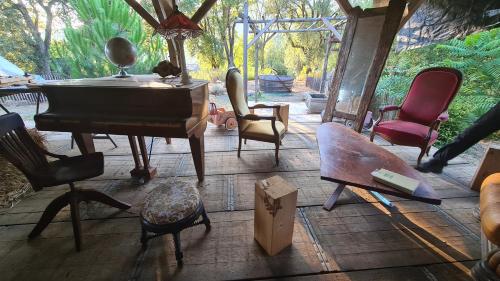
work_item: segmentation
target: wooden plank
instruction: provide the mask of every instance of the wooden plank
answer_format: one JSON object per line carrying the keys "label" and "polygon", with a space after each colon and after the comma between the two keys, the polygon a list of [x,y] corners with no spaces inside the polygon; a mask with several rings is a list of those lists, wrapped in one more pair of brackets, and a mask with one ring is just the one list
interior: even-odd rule
{"label": "wooden plank", "polygon": [[406,6],[406,1],[402,0],[391,0],[388,7],[384,24],[381,31],[379,43],[366,80],[363,92],[354,126],[354,129],[359,132],[361,131],[368,107],[374,94],[381,74],[383,70],[393,42],[396,35],[399,29],[399,24],[405,8]]}
{"label": "wooden plank", "polygon": [[143,262],[139,267],[142,272],[136,280],[199,280],[202,275],[204,280],[228,280],[262,278],[300,274],[307,274],[320,272],[322,268],[313,244],[308,235],[303,221],[296,215],[292,247],[287,248],[278,255],[269,257],[253,239],[253,211],[242,211],[240,212],[226,212],[209,214],[212,224],[212,231],[204,234],[203,227],[196,227],[183,230],[181,236],[184,254],[184,267],[182,271],[177,268],[173,254],[172,240],[170,235],[152,240]]}
{"label": "wooden plank", "polygon": [[332,266],[332,270],[348,271],[390,267],[408,266],[479,259],[480,255],[479,239],[470,235],[440,212],[420,212],[386,215],[387,210],[378,204],[362,204],[367,208],[364,213],[353,214],[350,210],[345,211],[341,209],[352,209],[352,205],[340,205],[328,215],[319,207],[305,208],[306,215],[309,220],[322,248],[326,254],[328,263]]}
{"label": "wooden plank", "polygon": [[135,10],[148,24],[156,30],[158,28],[159,24],[159,22],[144,9],[137,1],[133,0],[124,0],[127,4]]}
{"label": "wooden plank", "polygon": [[492,174],[500,172],[500,145],[492,143],[488,147],[472,180],[471,185],[471,189],[476,191],[480,191],[481,185],[485,178]]}
{"label": "wooden plank", "polygon": [[191,18],[192,21],[196,23],[199,23],[212,7],[217,1],[218,0],[205,0],[195,13]]}

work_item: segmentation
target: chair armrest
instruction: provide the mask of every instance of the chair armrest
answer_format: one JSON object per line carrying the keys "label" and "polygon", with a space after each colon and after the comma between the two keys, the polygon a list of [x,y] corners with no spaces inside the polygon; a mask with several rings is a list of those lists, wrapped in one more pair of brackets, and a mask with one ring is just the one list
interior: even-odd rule
{"label": "chair armrest", "polygon": [[373,126],[375,127],[376,126],[383,120],[384,114],[385,112],[390,111],[395,111],[400,109],[400,106],[392,105],[386,105],[388,106],[383,106],[379,108],[379,113],[380,113],[379,117],[375,122]]}
{"label": "chair armrest", "polygon": [[241,116],[242,119],[247,120],[257,121],[260,120],[267,120],[271,121],[271,124],[273,132],[275,136],[275,137],[279,137],[279,134],[276,127],[276,117],[274,116],[260,116],[253,114],[248,114],[244,116]]}
{"label": "chair armrest", "polygon": [[437,120],[439,120],[441,122],[445,122],[449,120],[449,115],[447,111],[446,111],[442,113],[438,116]]}
{"label": "chair armrest", "polygon": [[269,105],[261,104],[257,104],[253,106],[250,106],[247,108],[252,109],[269,108],[274,108],[278,109],[283,105]]}
{"label": "chair armrest", "polygon": [[247,120],[257,121],[260,120],[266,120],[275,121],[276,119],[276,117],[272,116],[260,116],[253,114],[248,114],[244,116],[241,116],[242,119]]}
{"label": "chair armrest", "polygon": [[379,110],[381,112],[393,111],[401,109],[400,108],[400,106],[392,105],[388,105],[386,106],[380,107]]}
{"label": "chair armrest", "polygon": [[45,150],[46,149],[40,148],[43,153],[51,157],[59,159],[64,159],[69,158],[68,156],[64,155],[55,154]]}

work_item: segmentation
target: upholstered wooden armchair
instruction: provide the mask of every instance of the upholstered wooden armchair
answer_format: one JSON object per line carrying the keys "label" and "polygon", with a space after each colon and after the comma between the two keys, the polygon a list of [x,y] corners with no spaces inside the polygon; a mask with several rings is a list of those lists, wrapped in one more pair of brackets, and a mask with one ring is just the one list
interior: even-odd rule
{"label": "upholstered wooden armchair", "polygon": [[[284,105],[267,105],[259,104],[249,107],[245,101],[242,76],[237,68],[232,68],[228,70],[226,77],[226,86],[228,93],[238,124],[239,141],[238,150],[238,157],[240,157],[242,139],[246,140],[249,139],[258,141],[275,143],[275,154],[276,164],[279,165],[279,147],[287,129],[288,120],[282,117],[280,108]],[[272,108],[275,116],[261,116],[253,114],[253,109]]]}
{"label": "upholstered wooden armchair", "polygon": [[[30,239],[38,236],[48,225],[64,206],[70,205],[70,210],[76,249],[80,251],[81,237],[79,206],[80,201],[96,201],[120,209],[127,209],[131,206],[96,190],[90,189],[79,189],[74,186],[74,182],[92,178],[103,174],[104,164],[102,152],[72,157],[50,153],[35,143],[28,133],[20,116],[15,113],[11,113],[0,116],[0,153],[26,176],[35,191],[39,191],[46,187],[56,186],[66,184],[70,185],[70,190],[56,198],[48,205],[37,224],[29,235]],[[49,162],[47,156],[59,159]]]}
{"label": "upholstered wooden armchair", "polygon": [[[420,164],[422,158],[425,153],[428,153],[431,146],[438,139],[438,130],[441,123],[448,120],[447,108],[454,98],[460,87],[462,80],[462,75],[460,71],[452,68],[440,67],[426,69],[417,74],[412,83],[409,91],[401,106],[392,105],[386,106],[380,108],[380,116],[374,125],[371,133],[370,140],[373,141],[375,134],[379,135],[391,143],[401,145],[418,147],[422,150],[418,158],[417,165]],[[394,120],[383,121],[384,113],[389,111],[398,111],[398,117]]]}

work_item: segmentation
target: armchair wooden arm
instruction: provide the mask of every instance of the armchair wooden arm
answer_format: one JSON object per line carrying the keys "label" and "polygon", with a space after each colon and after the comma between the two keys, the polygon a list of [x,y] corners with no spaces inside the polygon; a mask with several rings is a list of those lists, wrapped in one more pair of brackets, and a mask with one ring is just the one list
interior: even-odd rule
{"label": "armchair wooden arm", "polygon": [[261,104],[257,104],[253,106],[249,106],[249,109],[253,109],[266,108],[274,108],[278,109],[283,106],[281,105],[269,105]]}
{"label": "armchair wooden arm", "polygon": [[441,113],[434,122],[433,121],[429,127],[429,130],[427,135],[426,138],[428,141],[431,137],[431,135],[434,130],[437,131],[439,128],[441,123],[444,122],[448,121],[449,117],[448,113],[446,110],[445,112]]}
{"label": "armchair wooden arm", "polygon": [[267,120],[271,121],[271,124],[273,132],[275,137],[279,138],[279,133],[276,127],[276,117],[274,116],[260,116],[253,114],[248,114],[244,116],[241,116],[242,119],[247,120],[256,121],[263,120]]}
{"label": "armchair wooden arm", "polygon": [[383,119],[384,115],[385,112],[392,111],[396,111],[400,109],[400,106],[392,105],[388,105],[379,108],[379,117],[376,121],[374,125],[375,126],[379,124]]}

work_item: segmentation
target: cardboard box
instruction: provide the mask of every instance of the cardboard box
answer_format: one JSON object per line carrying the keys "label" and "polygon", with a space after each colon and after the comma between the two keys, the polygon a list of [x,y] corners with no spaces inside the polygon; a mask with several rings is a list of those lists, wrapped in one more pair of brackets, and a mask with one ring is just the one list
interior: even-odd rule
{"label": "cardboard box", "polygon": [[292,244],[293,233],[297,199],[298,192],[296,187],[287,182],[279,176],[275,176],[264,180],[257,181],[255,185],[255,203],[254,226],[254,238],[265,250],[271,256],[278,254],[282,250]]}

